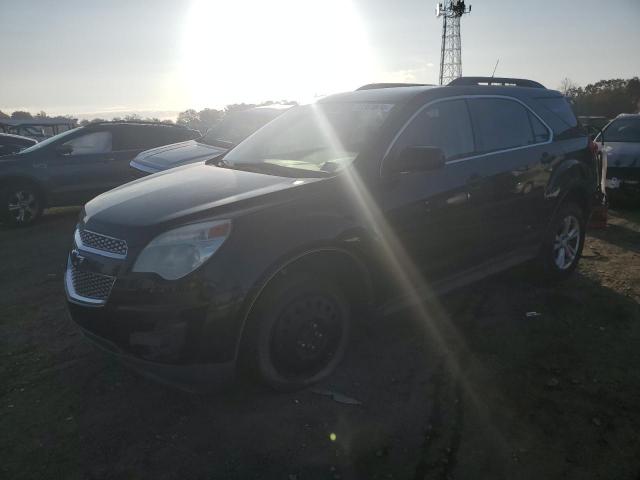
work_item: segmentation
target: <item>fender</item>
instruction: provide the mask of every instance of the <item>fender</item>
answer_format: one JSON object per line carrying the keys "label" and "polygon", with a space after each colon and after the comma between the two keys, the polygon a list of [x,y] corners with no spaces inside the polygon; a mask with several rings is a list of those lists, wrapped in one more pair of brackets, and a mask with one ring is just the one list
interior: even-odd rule
{"label": "fender", "polygon": [[588,206],[589,192],[589,173],[585,164],[575,159],[571,158],[564,161],[554,169],[545,192],[545,199],[553,202],[552,214],[547,223],[547,227],[551,223],[559,208],[564,202],[569,195],[579,192],[579,195],[583,197]]}
{"label": "fender", "polygon": [[[318,254],[327,253],[346,255],[354,261],[358,268],[365,282],[367,305],[373,301],[373,285],[371,271],[366,265],[365,259],[361,249],[350,248],[344,243],[336,243],[334,244],[308,246],[289,253],[271,265],[259,279],[254,284],[247,295],[240,314],[241,322],[236,341],[234,361],[237,361],[246,325],[250,314],[256,302],[264,290],[271,281],[290,266],[300,261]],[[350,239],[344,239],[348,243]]]}

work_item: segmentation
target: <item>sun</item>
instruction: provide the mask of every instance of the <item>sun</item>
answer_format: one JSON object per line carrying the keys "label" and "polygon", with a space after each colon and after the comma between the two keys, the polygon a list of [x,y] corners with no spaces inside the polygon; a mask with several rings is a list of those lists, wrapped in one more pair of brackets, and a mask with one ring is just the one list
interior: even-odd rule
{"label": "sun", "polygon": [[190,6],[182,37],[181,83],[185,91],[183,95],[194,108],[214,107],[237,102],[255,102],[286,99],[305,101],[314,97],[355,88],[361,84],[370,82],[374,71],[372,58],[361,19],[349,0],[274,0],[267,2],[263,0],[194,0]]}

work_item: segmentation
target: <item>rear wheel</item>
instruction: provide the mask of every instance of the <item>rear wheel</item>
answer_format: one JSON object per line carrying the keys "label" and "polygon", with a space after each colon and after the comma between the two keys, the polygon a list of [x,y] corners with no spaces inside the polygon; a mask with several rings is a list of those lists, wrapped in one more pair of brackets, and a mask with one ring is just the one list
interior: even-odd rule
{"label": "rear wheel", "polygon": [[36,187],[27,183],[23,183],[5,187],[2,190],[2,216],[5,221],[14,226],[27,226],[35,222],[42,214],[43,204],[41,196]]}
{"label": "rear wheel", "polygon": [[542,248],[539,260],[545,277],[554,280],[562,280],[568,277],[577,267],[583,248],[585,237],[585,225],[586,221],[584,212],[576,203],[566,203],[560,207],[551,225]]}
{"label": "rear wheel", "polygon": [[349,338],[351,315],[349,304],[340,290],[323,279],[315,279],[303,274],[294,274],[277,280],[266,288],[258,300],[250,316],[244,343],[244,362],[260,380],[275,389],[285,391],[303,388],[328,376],[340,362],[344,354]]}

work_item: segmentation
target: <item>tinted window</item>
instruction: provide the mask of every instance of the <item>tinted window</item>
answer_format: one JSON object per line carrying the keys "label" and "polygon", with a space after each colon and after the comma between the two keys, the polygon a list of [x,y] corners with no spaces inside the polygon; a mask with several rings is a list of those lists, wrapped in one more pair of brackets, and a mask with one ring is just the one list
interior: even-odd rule
{"label": "tinted window", "polygon": [[604,133],[605,142],[640,142],[640,118],[629,118],[625,119],[619,119],[612,122],[606,129]]}
{"label": "tinted window", "polygon": [[105,131],[101,131],[99,132],[93,132],[75,138],[65,143],[65,145],[69,145],[73,148],[71,155],[97,154],[102,153],[108,153],[112,151],[112,137],[111,132]]}
{"label": "tinted window", "polygon": [[478,152],[489,152],[529,145],[535,142],[528,110],[518,102],[506,99],[489,98],[469,99],[469,106],[473,123],[475,138]]}
{"label": "tinted window", "polygon": [[129,125],[125,126],[120,126],[117,131],[117,141],[115,147],[118,150],[144,150],[179,142],[195,138],[198,135],[186,129],[148,125]]}
{"label": "tinted window", "polygon": [[465,156],[474,151],[473,135],[467,107],[464,100],[452,100],[437,103],[426,108],[407,126],[398,142],[400,148],[408,146],[430,146],[442,148],[447,159],[453,159]]}

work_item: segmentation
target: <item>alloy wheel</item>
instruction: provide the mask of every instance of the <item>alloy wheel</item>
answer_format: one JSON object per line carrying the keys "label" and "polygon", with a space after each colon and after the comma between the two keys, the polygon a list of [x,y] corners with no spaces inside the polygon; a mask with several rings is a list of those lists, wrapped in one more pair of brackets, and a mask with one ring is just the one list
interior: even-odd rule
{"label": "alloy wheel", "polygon": [[9,214],[16,223],[21,224],[28,223],[36,217],[38,212],[38,201],[36,196],[33,192],[26,190],[19,190],[12,193],[9,197],[7,207]]}
{"label": "alloy wheel", "polygon": [[572,266],[577,259],[581,238],[581,228],[579,220],[573,215],[566,215],[560,224],[555,236],[553,247],[553,255],[555,266],[561,270],[565,270]]}

